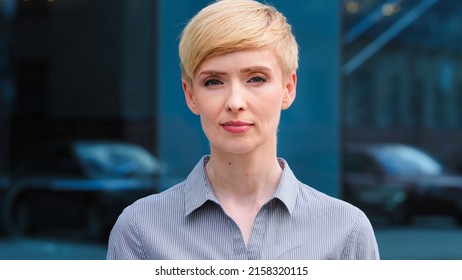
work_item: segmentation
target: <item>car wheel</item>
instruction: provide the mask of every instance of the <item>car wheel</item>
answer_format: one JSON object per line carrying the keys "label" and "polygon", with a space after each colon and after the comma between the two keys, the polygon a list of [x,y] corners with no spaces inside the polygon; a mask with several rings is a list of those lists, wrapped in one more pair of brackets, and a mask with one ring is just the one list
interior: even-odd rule
{"label": "car wheel", "polygon": [[22,236],[31,234],[32,230],[32,222],[30,208],[28,204],[28,199],[26,195],[23,195],[18,197],[10,203],[8,208],[5,212],[5,222],[7,230],[11,235],[16,236]]}
{"label": "car wheel", "polygon": [[27,194],[27,182],[23,182],[23,183],[13,186],[10,191],[6,195],[3,210],[5,226],[9,234],[13,236],[21,236],[30,234],[33,230],[31,212],[29,205],[30,195]]}

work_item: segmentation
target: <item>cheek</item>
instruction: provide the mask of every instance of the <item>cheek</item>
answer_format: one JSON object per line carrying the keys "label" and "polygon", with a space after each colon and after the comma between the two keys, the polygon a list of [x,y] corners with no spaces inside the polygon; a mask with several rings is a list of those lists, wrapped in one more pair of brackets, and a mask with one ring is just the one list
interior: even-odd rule
{"label": "cheek", "polygon": [[269,105],[256,107],[256,109],[255,114],[258,115],[262,122],[269,126],[273,127],[278,125],[279,120],[281,111],[280,106],[279,100],[275,100],[272,102],[274,103]]}
{"label": "cheek", "polygon": [[196,103],[199,109],[200,109],[201,115],[203,115],[208,118],[213,117],[217,115],[223,110],[224,104],[223,98],[222,97],[221,99],[219,95],[209,95],[205,96],[200,96],[200,97],[196,99]]}
{"label": "cheek", "polygon": [[214,101],[209,99],[210,100],[198,100],[197,105],[198,103],[198,109],[201,122],[202,126],[204,127],[209,126],[213,123],[217,122],[221,111],[219,105],[215,102]]}
{"label": "cheek", "polygon": [[268,100],[268,102],[264,108],[264,113],[263,111],[263,107],[261,107],[262,111],[262,114],[264,114],[268,120],[268,122],[274,123],[274,125],[277,125],[279,121],[282,108],[282,98],[278,95],[276,96],[270,100]]}
{"label": "cheek", "polygon": [[266,100],[260,100],[258,108],[262,111],[268,112],[266,113],[274,115],[276,112],[280,112],[282,108],[281,109],[283,102],[283,96],[281,92],[277,92],[277,93],[272,95],[268,95],[265,99]]}

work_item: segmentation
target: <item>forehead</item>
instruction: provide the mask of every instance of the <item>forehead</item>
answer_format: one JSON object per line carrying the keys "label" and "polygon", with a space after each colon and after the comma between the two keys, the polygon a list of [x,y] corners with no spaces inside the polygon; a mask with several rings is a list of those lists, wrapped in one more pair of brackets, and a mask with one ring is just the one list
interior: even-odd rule
{"label": "forehead", "polygon": [[272,50],[266,49],[261,49],[257,50],[244,50],[236,51],[225,54],[209,57],[203,60],[196,69],[195,77],[206,71],[216,71],[220,72],[237,71],[235,70],[242,71],[246,69],[258,68],[263,69],[276,73],[281,73],[281,65],[278,58]]}

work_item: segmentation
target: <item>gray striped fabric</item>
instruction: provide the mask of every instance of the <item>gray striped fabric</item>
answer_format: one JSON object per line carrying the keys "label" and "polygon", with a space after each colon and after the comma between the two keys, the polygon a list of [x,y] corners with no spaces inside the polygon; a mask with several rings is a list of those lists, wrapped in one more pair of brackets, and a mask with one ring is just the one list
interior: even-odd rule
{"label": "gray striped fabric", "polygon": [[262,207],[255,220],[249,244],[245,246],[240,230],[233,220],[224,212],[214,195],[206,175],[204,167],[208,160],[207,155],[196,166],[185,181],[159,194],[152,195],[139,200],[125,209],[116,222],[109,239],[107,259],[141,259],[162,260],[175,259],[180,260],[195,259],[237,260],[244,259],[252,260],[263,259],[293,259],[304,260],[327,259],[379,259],[378,247],[372,227],[368,219],[361,210],[343,201],[326,195],[298,181],[285,161],[281,158],[279,161],[284,170],[277,190],[272,199]]}

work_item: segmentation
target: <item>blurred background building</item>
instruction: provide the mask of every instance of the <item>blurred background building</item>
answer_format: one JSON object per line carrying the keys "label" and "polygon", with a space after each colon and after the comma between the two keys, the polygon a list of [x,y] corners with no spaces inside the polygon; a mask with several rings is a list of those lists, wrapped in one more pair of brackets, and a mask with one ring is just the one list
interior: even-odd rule
{"label": "blurred background building", "polygon": [[448,161],[454,153],[460,153],[462,136],[462,84],[461,75],[462,19],[458,16],[461,12],[462,6],[460,2],[451,0],[363,1],[344,1],[344,32],[342,37],[344,60],[342,71],[344,76],[343,99],[343,113],[342,124],[346,141],[363,142],[391,141],[408,143],[422,147],[430,151],[443,161]]}
{"label": "blurred background building", "polygon": [[[104,244],[111,225],[122,208],[138,197],[161,191],[184,179],[200,157],[208,152],[208,143],[201,130],[199,119],[186,108],[182,91],[177,46],[180,33],[190,17],[210,1],[166,0],[0,0],[0,231],[7,240],[12,236],[96,241]],[[287,160],[300,180],[330,195],[345,199],[365,210],[379,230],[386,224],[386,230],[414,227],[422,215],[452,218],[429,223],[433,229],[443,228],[461,233],[456,225],[462,221],[462,150],[462,27],[462,2],[455,0],[309,0],[291,1],[273,0],[272,4],[285,14],[292,25],[300,47],[300,64],[296,102],[282,117],[279,136],[279,155]],[[378,150],[377,144],[393,145],[393,149]],[[422,157],[428,164],[422,167]]]}

